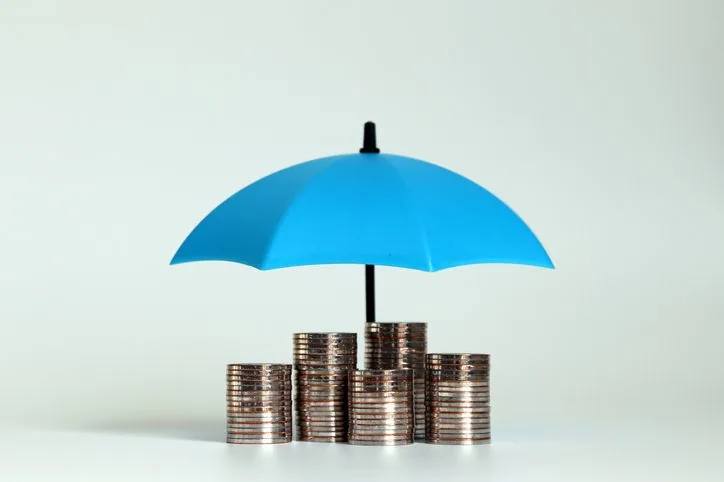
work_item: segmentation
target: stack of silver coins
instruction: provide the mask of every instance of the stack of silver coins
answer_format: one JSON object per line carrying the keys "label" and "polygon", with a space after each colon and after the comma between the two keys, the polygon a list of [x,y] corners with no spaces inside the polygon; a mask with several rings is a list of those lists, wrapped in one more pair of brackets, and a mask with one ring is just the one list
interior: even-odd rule
{"label": "stack of silver coins", "polygon": [[490,414],[489,365],[489,354],[428,354],[426,366],[427,388],[426,442],[436,444],[489,444],[491,439]]}
{"label": "stack of silver coins", "polygon": [[296,403],[295,407],[296,417],[297,440],[324,442],[347,442],[347,392],[349,372],[357,367],[357,333],[294,333],[294,364],[296,376]]}
{"label": "stack of silver coins", "polygon": [[413,374],[411,369],[395,369],[393,370],[353,370],[349,376],[349,443],[357,445],[401,445],[413,443],[414,431]]}
{"label": "stack of silver coins", "polygon": [[227,442],[235,444],[262,444],[287,443],[292,440],[292,402],[291,398],[292,386],[291,374],[292,366],[285,364],[228,364],[227,369]]}
{"label": "stack of silver coins", "polygon": [[396,323],[365,323],[365,367],[369,369],[412,369],[414,373],[414,384],[415,438],[419,440],[425,440],[425,358],[427,350],[427,323],[421,322],[400,322]]}

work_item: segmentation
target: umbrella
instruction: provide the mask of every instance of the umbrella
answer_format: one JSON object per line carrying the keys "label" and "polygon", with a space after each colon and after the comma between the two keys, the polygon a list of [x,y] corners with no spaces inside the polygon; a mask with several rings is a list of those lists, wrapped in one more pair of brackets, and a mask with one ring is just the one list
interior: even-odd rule
{"label": "umbrella", "polygon": [[365,264],[367,321],[375,321],[374,265],[408,268],[431,272],[458,266],[482,263],[508,263],[553,268],[553,263],[540,242],[518,215],[489,191],[455,172],[422,160],[380,152],[377,146],[374,122],[364,124],[363,148],[356,153],[321,158],[294,165],[269,175],[238,191],[209,213],[185,239],[170,264],[209,260],[236,262],[264,270],[295,266],[326,264]]}

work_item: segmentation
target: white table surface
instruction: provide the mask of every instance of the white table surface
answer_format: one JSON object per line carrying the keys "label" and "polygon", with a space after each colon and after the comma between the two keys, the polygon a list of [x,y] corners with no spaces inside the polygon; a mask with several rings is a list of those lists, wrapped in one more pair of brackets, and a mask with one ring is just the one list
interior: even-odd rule
{"label": "white table surface", "polygon": [[0,431],[0,481],[15,482],[52,480],[65,481],[174,481],[280,481],[284,480],[347,481],[367,480],[422,481],[426,480],[543,481],[717,481],[724,480],[724,446],[719,435],[722,424],[696,423],[669,426],[610,426],[596,430],[532,432],[496,430],[492,445],[470,447],[426,445],[422,443],[401,447],[368,447],[300,442],[274,446],[233,446],[223,443],[223,428],[203,431],[165,429],[116,431],[58,431],[17,429]]}

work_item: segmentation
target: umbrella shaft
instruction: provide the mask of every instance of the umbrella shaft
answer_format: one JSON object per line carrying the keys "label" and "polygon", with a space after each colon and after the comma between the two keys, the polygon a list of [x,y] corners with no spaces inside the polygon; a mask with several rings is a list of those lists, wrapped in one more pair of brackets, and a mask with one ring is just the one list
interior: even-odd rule
{"label": "umbrella shaft", "polygon": [[365,265],[366,306],[366,322],[375,322],[375,276],[374,265]]}

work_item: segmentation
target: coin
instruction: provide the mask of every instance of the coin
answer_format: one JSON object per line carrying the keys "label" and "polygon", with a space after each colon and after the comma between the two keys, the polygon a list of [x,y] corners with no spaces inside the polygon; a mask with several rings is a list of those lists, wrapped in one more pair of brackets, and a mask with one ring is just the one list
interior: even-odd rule
{"label": "coin", "polygon": [[414,436],[419,439],[424,438],[425,388],[425,366],[427,346],[427,324],[422,322],[402,322],[398,323],[366,323],[365,328],[365,366],[372,369],[393,368],[405,368],[413,371],[413,390],[415,391],[414,406],[417,413],[415,418],[417,425]]}
{"label": "coin", "polygon": [[227,442],[247,444],[283,443],[291,441],[292,429],[291,395],[292,389],[291,373],[292,364],[262,364],[229,364],[226,371],[227,431]]}
{"label": "coin", "polygon": [[346,440],[347,422],[347,394],[348,372],[356,367],[357,357],[357,335],[353,333],[294,333],[293,338],[293,348],[296,388],[295,394],[296,434],[298,440],[307,441],[341,442]]}
{"label": "coin", "polygon": [[414,427],[414,419],[412,381],[412,371],[405,369],[368,369],[350,371],[349,414],[349,442],[353,444],[370,444],[379,445],[411,443],[413,439]]}
{"label": "coin", "polygon": [[443,444],[467,444],[490,443],[490,386],[489,382],[490,366],[490,356],[485,354],[458,353],[460,354],[426,354],[426,441],[430,443]]}

